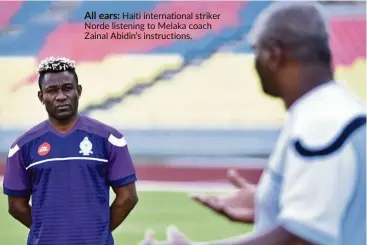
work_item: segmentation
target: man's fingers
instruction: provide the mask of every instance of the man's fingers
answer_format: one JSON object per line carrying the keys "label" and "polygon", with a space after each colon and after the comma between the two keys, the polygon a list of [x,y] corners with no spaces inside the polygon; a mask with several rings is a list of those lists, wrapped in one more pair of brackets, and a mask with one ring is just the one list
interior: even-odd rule
{"label": "man's fingers", "polygon": [[217,211],[217,210],[221,208],[222,205],[221,204],[218,197],[216,196],[209,195],[195,194],[191,194],[189,197],[194,200],[208,207]]}
{"label": "man's fingers", "polygon": [[155,233],[152,229],[148,229],[147,231],[146,229],[145,235],[145,239],[148,240],[154,240],[155,238]]}
{"label": "man's fingers", "polygon": [[154,231],[152,229],[148,229],[148,231],[147,229],[145,233],[145,237],[144,241],[148,244],[155,244],[154,242],[156,241],[155,237],[156,238],[155,234],[156,235]]}
{"label": "man's fingers", "polygon": [[167,228],[167,240],[169,244],[174,245],[189,245],[190,243],[188,238],[180,231],[179,231],[177,227],[173,225],[172,225]]}
{"label": "man's fingers", "polygon": [[169,245],[169,242],[167,241],[157,241],[156,239],[155,232],[152,230],[150,229],[145,232],[145,237],[144,241],[143,241],[138,245]]}
{"label": "man's fingers", "polygon": [[196,201],[201,201],[201,200],[203,196],[202,194],[192,193],[193,194],[189,194],[189,198],[190,198]]}
{"label": "man's fingers", "polygon": [[240,189],[244,187],[248,184],[249,184],[247,180],[245,178],[241,177],[237,171],[233,169],[229,169],[227,172],[227,177],[231,183],[235,186]]}
{"label": "man's fingers", "polygon": [[253,210],[251,209],[241,208],[225,207],[227,208],[223,208],[223,212],[230,220],[238,222],[251,223],[253,222],[254,217]]}
{"label": "man's fingers", "polygon": [[145,231],[144,241],[143,239],[143,241],[138,244],[140,245],[153,245],[157,244],[155,242],[155,232],[151,229],[149,229]]}
{"label": "man's fingers", "polygon": [[190,194],[189,197],[194,200],[203,204],[208,204],[213,197],[209,196],[210,195],[200,194]]}
{"label": "man's fingers", "polygon": [[179,235],[180,235],[180,233],[177,228],[176,226],[172,225],[171,225],[167,228],[166,232],[167,238],[167,240],[172,242],[173,241],[174,241],[176,236]]}

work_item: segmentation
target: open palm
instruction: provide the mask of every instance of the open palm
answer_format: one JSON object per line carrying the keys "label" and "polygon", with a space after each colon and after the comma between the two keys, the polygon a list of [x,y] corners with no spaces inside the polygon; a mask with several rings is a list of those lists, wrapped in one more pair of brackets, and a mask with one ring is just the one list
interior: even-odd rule
{"label": "open palm", "polygon": [[190,197],[194,200],[207,207],[219,214],[223,215],[229,219],[236,222],[253,223],[254,217],[254,198],[256,186],[250,183],[243,178],[234,170],[229,170],[227,175],[228,179],[238,190],[233,193],[229,194],[214,195],[204,194],[191,194]]}

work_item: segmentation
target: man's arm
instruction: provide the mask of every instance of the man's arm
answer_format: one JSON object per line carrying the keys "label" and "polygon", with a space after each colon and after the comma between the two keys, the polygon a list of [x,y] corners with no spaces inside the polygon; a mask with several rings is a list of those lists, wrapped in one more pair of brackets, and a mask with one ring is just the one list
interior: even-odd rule
{"label": "man's arm", "polygon": [[273,229],[266,233],[257,235],[253,234],[236,237],[220,241],[204,242],[195,243],[194,245],[269,245],[308,245],[313,244],[300,238],[284,229],[284,228],[280,226],[274,229]]}
{"label": "man's arm", "polygon": [[108,139],[109,154],[108,169],[108,180],[109,184],[113,189],[116,195],[115,199],[110,208],[110,227],[111,231],[115,230],[126,218],[136,205],[138,201],[138,197],[135,186],[135,182],[137,181],[135,170],[128,148],[127,144],[122,134],[115,132],[113,136],[112,133]]}
{"label": "man's arm", "polygon": [[10,215],[27,227],[30,228],[32,224],[31,207],[29,204],[30,197],[15,197],[9,196],[8,199],[8,211]]}
{"label": "man's arm", "polygon": [[133,209],[137,203],[138,202],[138,198],[135,186],[135,183],[132,183],[125,186],[113,188],[114,191],[116,195],[115,199],[112,204],[110,208],[110,230],[112,231],[116,229],[125,219],[128,215]]}
{"label": "man's arm", "polygon": [[140,243],[140,245],[309,245],[314,244],[309,241],[307,241],[296,235],[279,226],[272,229],[263,233],[259,233],[253,232],[249,233],[239,236],[221,240],[215,241],[198,242],[194,242],[190,241],[187,237],[174,226],[167,227],[167,241],[159,241],[155,240],[155,233],[151,231],[146,233],[145,240]]}
{"label": "man's arm", "polygon": [[32,188],[30,182],[28,174],[25,168],[22,156],[20,147],[16,144],[9,151],[8,158],[7,158],[5,174],[4,179],[3,190],[4,194],[8,196],[8,212],[16,219],[24,225],[29,228],[31,227],[32,223],[31,211],[31,207],[29,203]]}

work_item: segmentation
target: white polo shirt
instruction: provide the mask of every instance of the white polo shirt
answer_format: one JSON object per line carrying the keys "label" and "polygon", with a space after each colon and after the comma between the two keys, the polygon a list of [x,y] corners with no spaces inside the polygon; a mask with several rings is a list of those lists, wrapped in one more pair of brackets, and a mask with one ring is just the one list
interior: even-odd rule
{"label": "white polo shirt", "polygon": [[366,112],[363,103],[341,83],[330,82],[314,89],[303,96],[293,104],[289,111],[282,133],[261,178],[256,195],[256,205],[255,232],[263,232],[279,225],[302,238],[316,244],[359,245],[366,244]]}

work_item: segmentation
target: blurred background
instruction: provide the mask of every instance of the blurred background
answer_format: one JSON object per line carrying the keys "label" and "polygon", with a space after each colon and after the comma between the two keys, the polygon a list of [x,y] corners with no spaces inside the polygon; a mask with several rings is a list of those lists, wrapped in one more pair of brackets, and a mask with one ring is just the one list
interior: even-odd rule
{"label": "blurred background", "polygon": [[[235,168],[252,182],[256,183],[274,146],[285,115],[285,110],[281,101],[265,96],[262,92],[254,67],[252,50],[243,39],[259,13],[272,2],[266,1],[218,2],[103,2],[68,1],[61,2],[1,1],[0,9],[0,177],[4,172],[4,162],[11,143],[29,128],[46,119],[46,112],[37,99],[38,86],[36,69],[39,61],[48,56],[61,56],[76,60],[80,84],[84,87],[80,105],[80,112],[117,128],[124,134],[137,169],[140,203],[123,225],[115,231],[116,244],[136,244],[143,236],[145,228],[154,228],[162,239],[166,225],[174,223],[192,238],[198,240],[217,239],[250,231],[251,226],[233,224],[194,203],[187,198],[187,192],[213,191],[217,192],[226,191],[231,187],[225,181],[227,168]],[[84,15],[88,10],[103,13],[130,12],[177,13],[202,13],[207,12],[221,14],[221,19],[209,21],[214,27],[210,30],[186,30],[193,40],[85,40]],[[365,102],[366,94],[366,2],[350,1],[324,1],[327,10],[336,78],[345,83]],[[8,215],[6,198],[0,195],[0,245],[24,245],[28,231]],[[207,23],[206,19],[194,23]],[[134,23],[145,22],[136,19]]]}

